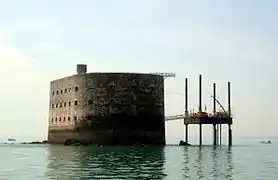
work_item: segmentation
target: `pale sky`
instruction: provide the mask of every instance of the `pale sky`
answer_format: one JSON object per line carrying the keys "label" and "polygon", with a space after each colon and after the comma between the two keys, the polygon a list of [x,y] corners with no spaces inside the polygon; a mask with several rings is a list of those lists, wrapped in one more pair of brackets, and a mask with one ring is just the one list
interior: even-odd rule
{"label": "pale sky", "polygon": [[[232,82],[232,110],[235,117],[234,136],[278,136],[278,117],[276,113],[278,100],[276,80],[278,63],[278,11],[278,1],[272,0],[166,0],[52,0],[45,1],[31,0],[20,1],[16,0],[0,0],[0,55],[1,79],[0,83],[1,115],[0,138],[5,139],[11,136],[20,139],[45,139],[47,132],[49,84],[51,80],[76,73],[76,63],[86,63],[90,72],[96,71],[101,72],[173,72],[177,74],[177,78],[170,78],[165,81],[165,101],[166,115],[183,114],[184,108],[184,78],[188,76],[190,87],[190,109],[197,108],[198,104],[197,94],[198,74],[202,72],[204,81],[203,98],[204,103],[211,110],[212,102],[209,97],[212,93],[212,82],[216,81],[218,88],[218,99],[226,108],[227,80]],[[176,142],[183,138],[183,125],[181,120],[176,122],[167,122],[167,139],[168,143]],[[212,136],[212,130],[210,126],[204,126],[204,137]],[[197,126],[191,126],[191,139],[197,138]],[[212,143],[210,139],[204,142]]]}

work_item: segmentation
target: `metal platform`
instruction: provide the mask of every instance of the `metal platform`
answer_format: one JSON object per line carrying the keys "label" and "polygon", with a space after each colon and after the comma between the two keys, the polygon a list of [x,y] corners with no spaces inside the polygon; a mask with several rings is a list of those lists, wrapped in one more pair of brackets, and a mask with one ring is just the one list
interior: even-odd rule
{"label": "metal platform", "polygon": [[179,114],[181,115],[174,115],[165,117],[165,121],[172,121],[179,120],[183,119],[184,120],[184,124],[217,124],[228,124],[232,125],[233,123],[233,118],[231,117],[207,117],[199,118],[191,117],[187,117],[183,114]]}
{"label": "metal platform", "polygon": [[184,124],[212,124],[210,125],[217,124],[226,124],[230,125],[233,124],[233,121],[231,117],[230,118],[228,117],[203,117],[199,118],[189,117],[190,118],[185,118],[184,120]]}
{"label": "metal platform", "polygon": [[[231,127],[233,123],[233,118],[231,112],[231,85],[229,81],[228,84],[228,103],[227,111],[224,107],[217,99],[216,96],[216,83],[213,83],[213,96],[211,96],[213,99],[213,109],[212,113],[210,113],[206,112],[206,108],[205,106],[205,111],[202,110],[202,76],[200,73],[199,78],[199,107],[198,112],[194,113],[193,109],[193,113],[189,112],[188,103],[188,80],[189,79],[185,78],[185,109],[184,114],[182,114],[171,116],[165,117],[165,121],[183,120],[184,121],[185,129],[185,144],[189,144],[188,141],[188,136],[189,126],[190,124],[194,124],[199,125],[199,144],[201,147],[202,143],[202,125],[212,125],[213,127],[213,145],[221,145],[222,128],[221,126],[225,123],[228,127],[228,145],[232,147],[232,129]],[[216,102],[221,107],[222,111],[217,111],[216,108]]]}

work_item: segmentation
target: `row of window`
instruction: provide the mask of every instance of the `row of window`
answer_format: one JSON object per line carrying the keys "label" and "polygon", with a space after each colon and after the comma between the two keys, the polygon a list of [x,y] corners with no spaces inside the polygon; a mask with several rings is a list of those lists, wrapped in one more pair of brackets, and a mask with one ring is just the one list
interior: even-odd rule
{"label": "row of window", "polygon": [[[61,90],[56,90],[56,95],[57,95],[65,93],[65,94],[69,92],[70,93],[71,92],[71,88],[67,89]],[[79,89],[76,85],[74,88],[74,91],[78,91]],[[55,91],[53,91],[52,93],[53,97],[55,95]]]}
{"label": "row of window", "polygon": [[[71,104],[72,106],[71,101],[67,101],[69,102],[62,102],[54,104],[51,105],[52,108],[67,107],[67,104],[70,108]],[[88,104],[91,105],[93,104],[93,100],[88,100]],[[75,107],[76,106],[78,105],[78,101],[76,99],[74,102]]]}
{"label": "row of window", "polygon": [[[62,102],[54,104],[53,103],[51,107],[54,108],[58,108],[61,107],[59,108],[64,107],[68,106],[66,105],[71,106],[71,101],[67,102]],[[78,106],[78,102],[76,99],[74,102],[75,107],[77,104]]]}
{"label": "row of window", "polygon": [[[70,122],[71,121],[71,117],[70,116],[66,118],[66,117],[61,118],[63,117],[61,117],[57,118],[59,117],[53,118],[51,119],[51,123],[57,122],[56,123],[59,121],[60,122],[65,121],[63,122],[68,121]],[[72,118],[76,121],[77,120],[77,116],[75,116]]]}
{"label": "row of window", "polygon": [[[53,118],[52,117],[50,122],[52,123],[56,122],[55,123],[64,121],[64,122],[68,121],[69,123],[71,121],[71,117],[70,116],[66,117],[61,117],[57,118],[59,117]],[[90,115],[85,118],[88,120],[92,120],[93,118],[94,117]],[[74,116],[73,119],[75,122],[77,120],[77,116]],[[83,119],[83,116],[82,117]]]}

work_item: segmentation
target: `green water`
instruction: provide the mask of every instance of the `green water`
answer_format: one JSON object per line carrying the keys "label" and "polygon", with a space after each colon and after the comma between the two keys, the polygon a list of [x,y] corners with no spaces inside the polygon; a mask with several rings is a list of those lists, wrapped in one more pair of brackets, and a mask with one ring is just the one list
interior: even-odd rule
{"label": "green water", "polygon": [[72,147],[41,145],[22,145],[18,144],[8,145],[0,145],[0,180],[38,180],[55,179],[59,180],[98,179],[126,179],[130,180],[141,179],[156,179],[171,180],[190,179],[194,180],[199,179],[220,179],[227,180],[231,179],[240,180],[276,180],[278,176],[278,146],[275,142],[272,144],[263,144],[237,145],[229,149],[228,147],[214,148],[210,146],[201,148],[197,147],[189,147],[167,146],[164,148],[139,148],[113,147]]}

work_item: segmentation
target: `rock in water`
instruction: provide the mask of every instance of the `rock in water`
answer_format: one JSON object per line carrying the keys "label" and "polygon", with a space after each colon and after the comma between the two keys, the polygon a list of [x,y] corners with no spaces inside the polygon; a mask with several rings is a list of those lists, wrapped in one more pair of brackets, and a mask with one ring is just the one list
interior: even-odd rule
{"label": "rock in water", "polygon": [[179,146],[192,146],[190,144],[185,142],[181,140],[180,139]]}

